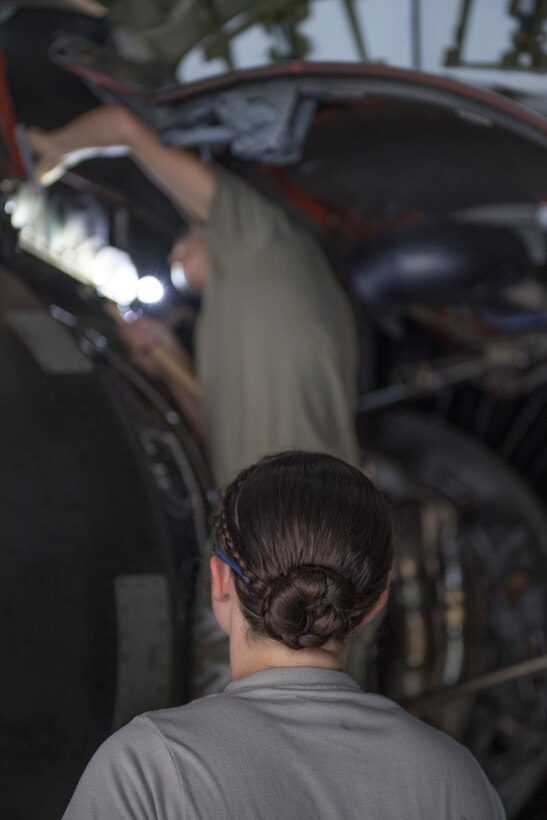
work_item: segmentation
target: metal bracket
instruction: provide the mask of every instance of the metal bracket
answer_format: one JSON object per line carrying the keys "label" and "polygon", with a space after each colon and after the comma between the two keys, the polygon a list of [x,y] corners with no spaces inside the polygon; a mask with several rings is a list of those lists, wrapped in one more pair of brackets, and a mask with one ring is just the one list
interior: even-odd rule
{"label": "metal bracket", "polygon": [[201,122],[196,122],[189,128],[172,122],[162,132],[162,141],[167,144],[190,147],[195,146],[229,144],[233,154],[245,160],[274,162],[278,164],[288,164],[296,161],[300,158],[304,140],[316,108],[316,102],[311,98],[302,98],[295,87],[290,83],[284,81],[263,87],[251,86],[236,90],[232,89],[210,98],[210,106],[201,111]]}

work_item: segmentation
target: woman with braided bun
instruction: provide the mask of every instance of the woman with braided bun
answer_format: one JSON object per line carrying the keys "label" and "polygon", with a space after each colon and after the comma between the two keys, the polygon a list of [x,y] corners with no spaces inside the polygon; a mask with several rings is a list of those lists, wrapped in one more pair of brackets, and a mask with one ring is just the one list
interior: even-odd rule
{"label": "woman with braided bun", "polygon": [[394,703],[378,695],[364,693],[343,670],[349,635],[374,617],[386,603],[388,579],[393,561],[392,521],[386,501],[361,471],[330,455],[292,451],[268,457],[240,473],[225,492],[214,520],[214,551],[211,558],[212,600],[215,616],[229,638],[232,681],[222,693],[197,700],[182,707],[141,715],[106,741],[87,767],[65,815],[65,820],[93,818],[256,820],[309,820],[341,818],[345,820],[499,820],[505,816],[498,797],[471,754],[452,739],[415,719]]}

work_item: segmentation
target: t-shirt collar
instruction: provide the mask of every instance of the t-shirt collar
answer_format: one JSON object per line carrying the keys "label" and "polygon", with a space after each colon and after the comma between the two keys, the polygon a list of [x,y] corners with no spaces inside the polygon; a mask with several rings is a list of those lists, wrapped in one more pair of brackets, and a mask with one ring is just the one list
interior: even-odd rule
{"label": "t-shirt collar", "polygon": [[277,667],[260,671],[241,678],[228,684],[224,691],[228,693],[232,693],[249,688],[276,687],[281,688],[285,687],[334,688],[350,689],[360,691],[359,685],[345,672],[317,667]]}

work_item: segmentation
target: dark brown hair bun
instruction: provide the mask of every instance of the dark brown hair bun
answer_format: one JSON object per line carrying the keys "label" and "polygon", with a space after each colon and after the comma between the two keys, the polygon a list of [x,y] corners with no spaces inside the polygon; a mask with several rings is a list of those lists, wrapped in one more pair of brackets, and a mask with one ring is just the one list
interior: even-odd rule
{"label": "dark brown hair bun", "polygon": [[334,457],[322,454],[291,451],[266,458],[240,473],[226,490],[215,518],[213,535],[216,546],[234,563],[241,574],[233,575],[242,612],[254,636],[274,639],[295,650],[321,647],[330,640],[342,642],[372,608],[385,588],[393,560],[392,523],[387,503],[368,478],[359,470]]}
{"label": "dark brown hair bun", "polygon": [[345,578],[331,568],[316,566],[302,566],[293,569],[286,574],[272,580],[261,607],[265,630],[268,635],[294,649],[321,647],[330,640],[344,641],[352,627],[351,614],[355,605],[355,590],[350,580]]}

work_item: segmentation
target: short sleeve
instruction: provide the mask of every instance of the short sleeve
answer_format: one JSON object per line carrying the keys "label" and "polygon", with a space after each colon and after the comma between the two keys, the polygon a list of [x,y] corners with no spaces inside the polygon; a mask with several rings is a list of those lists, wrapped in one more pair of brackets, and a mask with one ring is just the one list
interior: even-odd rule
{"label": "short sleeve", "polygon": [[62,820],[128,820],[170,820],[175,817],[180,819],[184,817],[182,802],[183,798],[179,775],[163,738],[154,725],[145,717],[138,717],[109,737],[96,752],[83,773]]}
{"label": "short sleeve", "polygon": [[260,258],[264,261],[264,254],[280,251],[280,244],[290,239],[293,232],[284,210],[247,183],[225,169],[217,169],[215,193],[209,218],[202,228],[212,259],[215,272],[225,276],[237,275],[240,270],[247,268]]}

